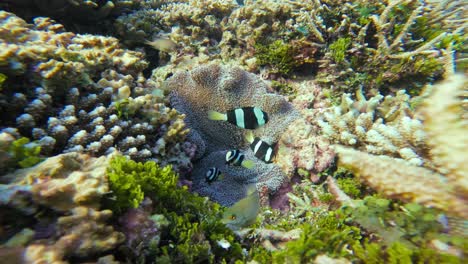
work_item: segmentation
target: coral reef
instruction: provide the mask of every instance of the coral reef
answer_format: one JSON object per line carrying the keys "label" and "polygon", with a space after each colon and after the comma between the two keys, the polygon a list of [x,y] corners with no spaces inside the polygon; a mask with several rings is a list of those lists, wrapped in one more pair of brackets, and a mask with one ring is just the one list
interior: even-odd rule
{"label": "coral reef", "polygon": [[0,9],[14,13],[27,21],[30,21],[39,16],[49,17],[58,21],[68,29],[72,29],[76,32],[84,32],[96,34],[109,35],[114,34],[113,22],[117,16],[127,12],[132,9],[140,7],[145,1],[139,0],[135,1],[125,0],[100,1],[94,0],[54,0],[50,1],[34,0],[23,0],[19,1],[11,0],[7,0],[0,2]]}
{"label": "coral reef", "polygon": [[[176,262],[191,263],[198,262],[217,263],[229,260],[243,259],[241,244],[236,241],[233,233],[221,221],[223,211],[219,204],[214,203],[205,198],[189,192],[186,187],[177,187],[178,177],[169,167],[161,168],[155,163],[150,161],[143,163],[138,163],[122,157],[116,157],[109,168],[111,173],[118,174],[120,178],[128,177],[137,179],[146,198],[138,209],[131,209],[120,217],[120,229],[126,233],[131,232],[126,245],[131,251],[125,253],[129,259],[138,259],[150,262],[160,262],[171,263]],[[122,205],[122,200],[126,206],[127,193],[120,191],[126,187],[124,181],[122,186],[111,184],[111,190],[115,191],[113,199],[108,199],[112,208]],[[140,241],[146,237],[150,240]],[[142,212],[143,207],[148,211]],[[143,222],[135,223],[138,219]],[[227,244],[224,248],[221,244]],[[135,186],[126,186],[130,188]]]}
{"label": "coral reef", "polygon": [[[193,190],[208,196],[224,205],[231,205],[245,195],[247,184],[256,183],[257,187],[266,186],[269,190],[274,191],[281,185],[286,176],[276,164],[268,164],[258,161],[252,170],[241,167],[229,166],[225,164],[225,152],[234,149],[245,149],[246,159],[256,159],[244,140],[244,130],[226,122],[213,121],[207,118],[208,111],[213,110],[224,112],[228,110],[246,106],[256,106],[267,112],[270,120],[266,125],[254,131],[255,135],[272,144],[278,141],[285,129],[299,116],[296,110],[280,96],[266,92],[267,85],[253,75],[238,68],[229,68],[213,64],[206,66],[202,66],[189,72],[178,72],[166,82],[166,87],[171,90],[171,103],[177,110],[186,115],[185,121],[191,130],[187,139],[198,146],[197,161],[194,165],[193,178]],[[210,167],[218,167],[226,177],[222,180],[210,185],[205,183],[204,176]]]}
{"label": "coral reef", "polygon": [[106,169],[109,164],[111,156],[103,156],[99,158],[91,158],[87,155],[72,152],[49,158],[35,166],[30,168],[17,170],[15,172],[2,176],[1,180],[8,183],[13,189],[13,186],[30,186],[30,194],[34,203],[46,206],[59,211],[68,211],[78,206],[85,206],[96,209],[100,208],[100,198],[109,191],[106,175]]}
{"label": "coral reef", "polygon": [[150,254],[150,249],[159,245],[162,232],[170,223],[165,219],[164,215],[152,215],[149,213],[153,210],[152,206],[152,202],[149,198],[145,198],[138,208],[132,208],[126,211],[123,215],[119,217],[119,224],[121,231],[126,237],[125,244],[128,250],[132,251],[133,256],[136,256],[141,262],[144,258],[143,256]]}
{"label": "coral reef", "polygon": [[[113,214],[110,210],[99,211],[101,204],[100,200],[109,190],[106,171],[112,155],[93,158],[88,155],[73,152],[49,158],[33,167],[19,170],[1,177],[1,181],[7,183],[2,186],[1,212],[2,216],[9,219],[16,209],[23,214],[30,215],[32,221],[50,223],[50,231],[43,231],[39,228],[34,230],[34,236],[21,248],[23,261],[55,261],[59,262],[74,257],[84,257],[105,252],[118,246],[125,239],[124,235],[114,230],[112,226],[106,223]],[[24,224],[19,220],[18,225],[9,226],[7,230],[13,232]],[[54,210],[48,214],[44,215],[44,210]],[[43,236],[41,240],[36,237],[36,233],[39,237]]]}
{"label": "coral reef", "polygon": [[[105,0],[5,0],[0,7],[0,57],[0,256],[5,263],[408,263],[464,263],[468,254],[467,235],[468,203],[467,131],[466,72],[466,54],[467,21],[464,1],[423,1],[407,0],[367,1],[317,0],[295,1],[261,0],[234,1],[230,0]],[[221,112],[253,105],[268,113],[269,122],[251,132],[274,148],[274,159],[268,164],[254,156],[244,130],[228,122],[209,120],[209,109]],[[251,168],[226,164],[226,152],[237,148],[255,165]],[[254,186],[257,192],[248,203],[225,209],[243,198]],[[206,182],[206,172],[214,166],[222,173],[216,180]],[[239,229],[232,232],[233,223],[239,223]],[[167,42],[171,48],[161,47],[160,42]],[[246,221],[250,228],[241,228]]]}
{"label": "coral reef", "polygon": [[333,142],[364,150],[369,153],[390,155],[404,159],[415,165],[422,165],[424,162],[424,156],[427,149],[425,142],[426,136],[421,121],[414,117],[410,108],[411,102],[409,96],[402,89],[394,96],[389,95],[384,98],[380,94],[369,99],[365,98],[360,90],[356,94],[356,100],[351,99],[351,94],[343,94],[340,105],[331,107],[324,112],[322,117],[315,120],[314,123],[321,128],[321,133]]}
{"label": "coral reef", "polygon": [[2,11],[0,17],[2,28],[0,32],[0,46],[2,51],[0,55],[2,63],[0,70],[8,76],[27,76],[34,80],[34,84],[43,86],[52,96],[63,95],[68,87],[79,84],[88,84],[94,79],[105,69],[115,69],[122,73],[135,75],[146,67],[147,63],[143,58],[143,54],[133,51],[120,49],[117,39],[113,38],[89,35],[82,35],[64,31],[63,26],[47,18],[36,18],[33,26],[28,25],[25,21],[8,12]]}
{"label": "coral reef", "polygon": [[332,84],[336,91],[352,92],[360,87],[366,87],[367,91],[373,90],[374,94],[378,91],[386,94],[388,90],[407,89],[408,94],[417,95],[426,82],[440,79],[447,70],[443,67],[448,63],[445,55],[450,53],[454,50],[462,51],[462,41],[466,23],[461,20],[463,16],[463,1],[430,1],[424,2],[395,0],[384,3],[379,1],[354,1],[348,2],[344,5],[339,1],[332,1],[322,4],[323,9],[319,12],[328,29],[322,32],[327,39],[329,44],[324,53],[323,57],[319,59],[319,81],[327,85]]}
{"label": "coral reef", "polygon": [[[188,131],[184,126],[182,115],[170,108],[164,97],[152,92],[157,90],[155,84],[143,77],[141,72],[147,64],[142,58],[143,54],[137,52],[120,49],[116,39],[89,35],[77,35],[62,31],[62,26],[44,18],[36,20],[35,26],[28,26],[25,22],[3,11],[4,29],[0,35],[0,45],[4,45],[2,58],[9,63],[1,66],[1,70],[10,75],[29,76],[36,80],[21,89],[12,84],[7,85],[1,92],[0,109],[9,113],[7,118],[3,119],[0,124],[4,131],[18,140],[24,136],[35,140],[34,145],[40,147],[42,154],[48,156],[64,152],[77,151],[89,153],[98,156],[117,149],[126,155],[138,160],[152,159],[165,164],[171,163],[180,171],[190,171],[191,167],[190,159],[194,151],[193,146],[185,142],[185,136]],[[57,69],[51,71],[44,69],[46,64]],[[33,85],[41,85],[41,87],[26,89]],[[24,36],[20,38],[20,34],[11,32],[23,32]]]}
{"label": "coral reef", "polygon": [[375,156],[351,149],[338,146],[334,149],[338,152],[339,164],[349,169],[371,186],[389,197],[416,202],[441,209],[450,214],[454,214],[468,219],[466,203],[467,179],[467,169],[462,157],[466,157],[466,148],[467,142],[465,134],[466,126],[464,111],[459,95],[465,91],[466,79],[463,75],[453,75],[441,83],[434,85],[432,95],[425,101],[422,110],[425,116],[423,127],[428,136],[427,141],[431,146],[431,159],[435,165],[435,171],[431,169],[431,165],[427,168],[414,166],[413,164],[398,159],[385,156]]}

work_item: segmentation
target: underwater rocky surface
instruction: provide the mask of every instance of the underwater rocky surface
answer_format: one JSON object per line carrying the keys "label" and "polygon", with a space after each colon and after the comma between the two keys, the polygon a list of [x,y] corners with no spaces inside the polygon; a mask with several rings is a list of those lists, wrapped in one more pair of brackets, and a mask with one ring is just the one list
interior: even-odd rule
{"label": "underwater rocky surface", "polygon": [[[100,1],[62,0],[46,1],[1,1],[0,7],[0,262],[10,263],[465,263],[468,252],[468,152],[467,11],[463,1],[427,1],[399,0],[377,1],[176,0]],[[208,112],[228,113],[232,110],[236,117],[213,121]],[[263,122],[257,113],[246,115],[247,107],[258,107],[269,116]],[[226,161],[227,152],[240,149],[239,163]],[[241,127],[250,122],[260,122],[254,130]],[[273,156],[272,162],[264,162],[266,153]]]}

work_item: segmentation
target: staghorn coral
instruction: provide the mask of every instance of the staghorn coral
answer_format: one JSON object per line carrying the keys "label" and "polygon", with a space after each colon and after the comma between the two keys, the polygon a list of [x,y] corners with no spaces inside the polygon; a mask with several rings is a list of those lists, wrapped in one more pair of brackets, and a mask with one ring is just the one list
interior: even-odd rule
{"label": "staghorn coral", "polygon": [[[41,147],[41,154],[48,156],[65,152],[77,151],[99,156],[117,149],[131,158],[139,160],[151,159],[166,164],[173,164],[175,168],[182,172],[191,170],[190,160],[195,147],[185,142],[186,129],[183,122],[183,116],[168,106],[168,101],[162,96],[151,92],[158,89],[153,82],[144,78],[141,73],[146,64],[141,58],[144,54],[119,49],[117,39],[86,35],[75,35],[71,33],[59,33],[53,28],[46,31],[50,27],[61,29],[61,25],[53,25],[49,19],[37,20],[38,25],[30,26],[18,18],[3,12],[5,27],[25,32],[25,38],[17,40],[18,44],[9,44],[2,42],[8,48],[3,55],[10,65],[1,65],[10,71],[12,62],[22,66],[21,76],[39,73],[38,81],[43,87],[28,88],[32,83],[18,90],[12,85],[0,93],[0,109],[9,112],[8,116],[0,122],[3,131],[16,139],[25,136],[35,140],[34,144]],[[54,73],[47,71],[52,76],[44,77],[43,64],[52,65],[56,62],[60,64],[71,62],[70,69],[81,79],[87,79],[84,83],[62,70],[54,77]],[[17,33],[2,33],[11,37],[13,42],[18,37]],[[59,87],[50,84],[54,78],[60,83]],[[37,72],[31,73],[32,66],[37,68]]]}
{"label": "staghorn coral", "polygon": [[434,92],[430,97],[425,100],[422,107],[422,111],[424,118],[424,129],[428,135],[428,143],[431,147],[430,152],[432,161],[436,164],[438,172],[445,174],[448,180],[448,184],[454,186],[455,192],[466,200],[468,200],[468,165],[465,160],[468,148],[468,137],[466,133],[468,126],[466,121],[468,116],[466,101],[462,101],[460,98],[466,99],[468,79],[462,75],[452,75],[445,81],[433,87]]}
{"label": "staghorn coral", "polygon": [[435,171],[422,167],[417,167],[405,161],[384,156],[374,156],[358,151],[338,146],[335,148],[339,156],[339,163],[352,171],[371,186],[387,196],[409,201],[414,201],[429,206],[433,206],[464,218],[468,218],[468,210],[466,206],[467,172],[466,166],[462,160],[466,155],[467,139],[465,135],[466,125],[464,113],[467,109],[463,108],[459,96],[464,92],[466,84],[466,78],[461,75],[454,75],[433,87],[434,92],[424,103],[422,110],[425,114],[424,129],[428,133],[427,143],[432,145],[431,154],[431,159],[434,163]]}
{"label": "staghorn coral", "polygon": [[390,0],[385,2],[377,1],[346,1],[344,5],[341,1],[327,1],[325,11],[321,13],[324,23],[328,25],[327,35],[330,43],[320,61],[318,80],[328,85],[333,84],[334,89],[350,92],[364,85],[366,89],[385,93],[394,88],[400,89],[404,86],[412,88],[406,92],[413,95],[418,94],[424,84],[435,79],[439,79],[448,71],[443,67],[447,62],[446,55],[455,50],[463,51],[462,45],[467,24],[463,19],[464,15],[463,1],[418,1]]}
{"label": "staghorn coral", "polygon": [[396,198],[406,201],[410,201],[434,207],[466,218],[468,210],[465,200],[454,192],[454,186],[448,184],[446,177],[438,173],[422,167],[418,167],[406,161],[386,156],[376,156],[352,149],[336,146],[335,149],[339,158],[339,165],[345,167],[351,171],[363,181],[387,197]]}
{"label": "staghorn coral", "polygon": [[[260,162],[256,162],[256,166],[251,170],[240,167],[227,166],[224,162],[226,151],[235,148],[244,149],[248,159],[256,160],[256,159],[244,140],[244,130],[226,122],[211,121],[207,117],[207,111],[214,110],[223,112],[227,110],[245,106],[258,106],[268,113],[270,121],[264,126],[255,130],[255,135],[270,143],[277,142],[288,125],[300,116],[281,96],[267,93],[265,84],[253,75],[238,68],[229,68],[213,64],[194,69],[190,72],[180,72],[167,80],[166,87],[171,90],[171,102],[174,107],[186,115],[185,121],[191,130],[187,139],[197,145],[199,151],[197,155],[198,160],[194,166],[193,177],[194,182],[193,189],[203,195],[207,195],[224,205],[230,205],[245,195],[247,184],[256,182],[258,187],[265,186],[271,191],[275,191],[281,184],[286,176],[277,165]],[[210,186],[204,182],[204,176],[209,167],[217,166],[226,176],[222,181],[218,181]]]}

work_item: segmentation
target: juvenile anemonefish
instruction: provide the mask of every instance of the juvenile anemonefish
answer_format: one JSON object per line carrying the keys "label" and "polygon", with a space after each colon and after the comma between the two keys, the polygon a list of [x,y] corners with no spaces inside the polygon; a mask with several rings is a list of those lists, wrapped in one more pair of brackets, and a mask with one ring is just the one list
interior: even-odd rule
{"label": "juvenile anemonefish", "polygon": [[242,166],[248,169],[252,169],[254,166],[255,165],[253,161],[251,160],[245,160],[245,156],[241,151],[236,149],[237,150],[231,150],[226,153],[226,163],[227,163],[238,166]]}
{"label": "juvenile anemonefish", "polygon": [[274,155],[274,146],[271,145],[257,137],[254,138],[253,134],[250,130],[246,135],[246,140],[250,143],[250,147],[254,153],[255,156],[261,160],[267,163],[271,163],[273,159]]}
{"label": "juvenile anemonefish", "polygon": [[235,109],[229,110],[225,113],[226,114],[211,110],[208,113],[208,118],[211,120],[216,120],[227,121],[241,128],[250,129],[255,129],[266,124],[268,121],[268,115],[258,107],[243,107]]}
{"label": "juvenile anemonefish", "polygon": [[214,181],[218,179],[218,177],[222,178],[223,176],[218,168],[214,167],[212,167],[206,172],[205,177],[205,181],[210,184]]}

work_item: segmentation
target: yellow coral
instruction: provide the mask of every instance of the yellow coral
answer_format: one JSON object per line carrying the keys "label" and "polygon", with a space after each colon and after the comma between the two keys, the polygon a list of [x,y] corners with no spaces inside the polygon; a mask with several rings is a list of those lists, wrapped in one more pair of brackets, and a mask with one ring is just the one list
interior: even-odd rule
{"label": "yellow coral", "polygon": [[106,174],[106,169],[112,155],[93,158],[88,155],[73,152],[49,158],[43,162],[33,167],[16,171],[10,174],[4,176],[4,179],[12,179],[13,183],[23,185],[32,185],[33,200],[40,204],[48,206],[56,210],[65,211],[81,205],[85,205],[94,208],[99,208],[100,204],[100,197],[109,191]]}
{"label": "yellow coral", "polygon": [[426,119],[424,123],[424,129],[427,133],[427,143],[432,146],[431,152],[431,159],[436,168],[417,167],[403,160],[384,156],[376,156],[341,146],[334,147],[339,157],[339,164],[354,172],[362,180],[386,196],[419,203],[441,209],[458,216],[468,219],[468,166],[466,162],[468,144],[466,115],[460,99],[466,92],[466,78],[462,75],[454,75],[434,86],[434,92],[424,103],[422,110]]}
{"label": "yellow coral", "polygon": [[467,160],[468,154],[468,123],[466,119],[466,113],[467,109],[463,109],[460,98],[467,95],[468,81],[466,77],[460,74],[451,76],[446,80],[435,87],[434,92],[424,103],[422,111],[425,117],[424,128],[429,137],[428,143],[432,146],[430,152],[434,163],[438,166],[438,170],[446,175],[450,184],[456,187],[456,192],[468,201],[468,164]]}

